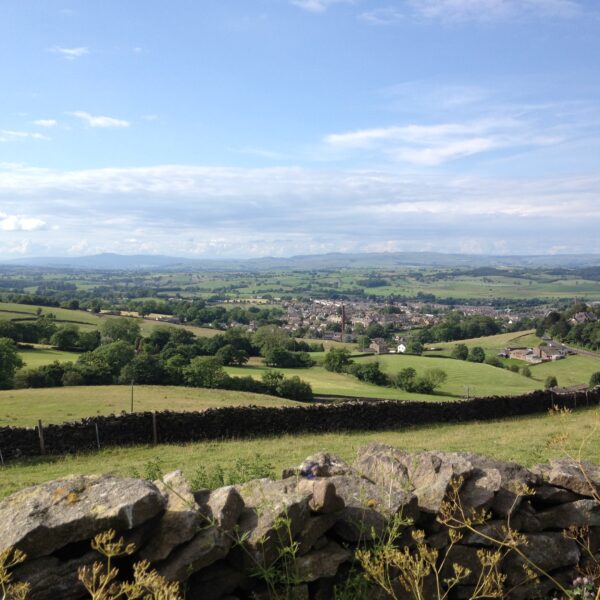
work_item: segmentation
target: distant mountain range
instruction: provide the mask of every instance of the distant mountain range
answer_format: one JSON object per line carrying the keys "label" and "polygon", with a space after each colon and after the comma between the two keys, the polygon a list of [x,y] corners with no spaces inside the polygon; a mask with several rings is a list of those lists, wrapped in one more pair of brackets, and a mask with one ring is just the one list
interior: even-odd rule
{"label": "distant mountain range", "polygon": [[197,270],[242,271],[305,270],[353,268],[390,268],[402,266],[407,267],[496,267],[500,266],[515,267],[551,267],[578,268],[600,265],[600,255],[596,254],[569,255],[565,254],[530,256],[506,256],[455,254],[448,254],[432,252],[390,252],[388,253],[334,253],[315,255],[303,255],[284,258],[270,257],[246,259],[200,259],[154,255],[124,255],[108,253],[76,257],[45,257],[23,258],[0,261],[0,265],[11,266],[25,266],[43,268],[61,268],[107,270]]}

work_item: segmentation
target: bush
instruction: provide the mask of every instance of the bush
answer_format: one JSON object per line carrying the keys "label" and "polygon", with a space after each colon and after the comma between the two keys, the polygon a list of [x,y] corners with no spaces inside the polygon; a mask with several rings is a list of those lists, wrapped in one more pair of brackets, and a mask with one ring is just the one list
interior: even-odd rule
{"label": "bush", "polygon": [[225,388],[229,378],[220,361],[214,357],[197,357],[191,360],[190,365],[183,369],[185,383],[190,386],[195,387],[220,388]]}
{"label": "bush", "polygon": [[268,350],[265,354],[265,365],[280,368],[307,368],[313,366],[314,362],[307,352],[295,352],[287,350],[281,347],[276,347]]}
{"label": "bush", "polygon": [[495,356],[490,356],[485,359],[485,364],[495,367],[499,368],[503,368],[503,364],[499,357]]}
{"label": "bush", "polygon": [[331,348],[325,357],[323,364],[324,367],[327,371],[341,373],[353,362],[350,358],[350,351],[344,348],[339,349]]}
{"label": "bush", "polygon": [[474,346],[474,347],[470,349],[467,360],[471,362],[480,363],[484,362],[486,357],[485,352],[482,348],[478,346]]}
{"label": "bush", "polygon": [[360,363],[354,363],[349,367],[348,372],[362,381],[376,385],[384,386],[389,384],[389,380],[386,374],[380,369],[379,362],[375,361],[376,362]]}
{"label": "bush", "polygon": [[525,377],[531,378],[532,376],[532,374],[530,368],[526,366],[525,366],[520,369],[521,376],[522,375]]}
{"label": "bush", "polygon": [[313,393],[310,384],[302,380],[296,376],[284,379],[279,386],[277,390],[278,393],[281,397],[298,401],[309,402],[313,400]]}
{"label": "bush", "polygon": [[589,383],[590,387],[593,387],[600,386],[600,371],[596,371],[598,372],[593,373],[590,379]]}
{"label": "bush", "polygon": [[544,386],[546,390],[550,389],[558,386],[558,382],[556,377],[551,375],[550,375],[545,379]]}
{"label": "bush", "polygon": [[409,392],[413,392],[417,374],[415,368],[408,367],[398,372],[392,382],[395,387],[403,390]]}
{"label": "bush", "polygon": [[451,357],[458,360],[467,360],[469,353],[468,347],[464,344],[458,344],[452,348]]}

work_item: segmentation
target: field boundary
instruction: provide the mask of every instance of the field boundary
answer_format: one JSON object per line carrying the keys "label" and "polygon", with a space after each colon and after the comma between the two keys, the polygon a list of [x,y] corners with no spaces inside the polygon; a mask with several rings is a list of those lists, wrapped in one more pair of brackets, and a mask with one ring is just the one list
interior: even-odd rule
{"label": "field boundary", "polygon": [[70,454],[113,446],[122,446],[164,443],[185,443],[212,440],[269,437],[287,434],[386,430],[439,423],[462,423],[506,418],[545,412],[555,406],[573,409],[600,405],[600,387],[589,391],[564,394],[557,394],[550,390],[542,390],[519,396],[477,398],[439,403],[408,401],[351,402],[336,404],[295,407],[263,407],[251,406],[212,408],[199,412],[149,412],[93,417],[74,422],[32,428],[0,427],[0,449],[2,461],[23,457]]}

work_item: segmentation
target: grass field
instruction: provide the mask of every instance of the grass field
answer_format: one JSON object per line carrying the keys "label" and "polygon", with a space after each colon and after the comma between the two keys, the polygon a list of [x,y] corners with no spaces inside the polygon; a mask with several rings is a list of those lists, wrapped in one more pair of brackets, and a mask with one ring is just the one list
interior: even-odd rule
{"label": "grass field", "polygon": [[566,434],[572,447],[576,450],[583,440],[587,439],[582,452],[583,459],[600,462],[600,408],[577,411],[561,417],[545,415],[467,424],[451,424],[408,428],[403,431],[285,436],[272,438],[232,441],[218,441],[178,445],[144,446],[108,449],[98,452],[75,456],[28,459],[12,461],[0,469],[0,496],[4,496],[29,485],[78,473],[111,473],[130,476],[136,470],[143,474],[148,461],[158,462],[164,472],[180,468],[190,479],[199,467],[210,471],[218,465],[228,470],[240,457],[250,459],[258,455],[271,464],[277,473],[284,467],[298,464],[309,455],[322,450],[334,452],[347,460],[352,460],[358,447],[373,441],[391,444],[409,451],[436,450],[473,452],[530,465],[560,456],[562,452],[548,444],[550,440],[559,434]]}
{"label": "grass field", "polygon": [[388,374],[393,375],[404,368],[414,368],[419,375],[430,368],[439,368],[445,371],[448,377],[447,381],[441,386],[440,393],[447,396],[464,397],[468,390],[469,396],[516,395],[539,389],[540,383],[508,370],[481,364],[441,357],[439,358],[398,354],[373,357],[357,358],[356,362],[367,362],[378,360],[382,369]]}
{"label": "grass field", "polygon": [[557,361],[544,363],[530,367],[533,377],[541,381],[545,380],[546,376],[553,375],[557,378],[559,386],[568,387],[579,384],[588,384],[592,373],[600,371],[600,359],[580,355],[576,355]]}
{"label": "grass field", "polygon": [[78,358],[80,354],[76,352],[70,352],[57,350],[52,348],[39,345],[35,345],[34,349],[21,349],[18,353],[25,364],[25,368],[34,368],[49,364],[56,361],[61,362],[75,362]]}
{"label": "grass field", "polygon": [[[11,390],[0,391],[0,426],[34,426],[39,418],[45,423],[59,423],[97,415],[106,415],[130,410],[131,402],[131,388],[127,386],[118,386],[90,386]],[[298,406],[297,402],[266,395],[234,391],[166,386],[141,386],[134,387],[134,411],[158,410],[192,411],[215,407],[247,405],[251,404],[259,406]]]}
{"label": "grass field", "polygon": [[440,348],[441,350],[434,351],[426,354],[449,356],[453,348],[459,344],[464,344],[470,348],[476,346],[482,347],[488,354],[496,354],[505,348],[511,346],[529,346],[538,345],[542,340],[535,335],[533,330],[527,330],[527,331],[504,333],[492,336],[453,341],[453,342],[436,343],[426,344],[426,348],[431,347]]}

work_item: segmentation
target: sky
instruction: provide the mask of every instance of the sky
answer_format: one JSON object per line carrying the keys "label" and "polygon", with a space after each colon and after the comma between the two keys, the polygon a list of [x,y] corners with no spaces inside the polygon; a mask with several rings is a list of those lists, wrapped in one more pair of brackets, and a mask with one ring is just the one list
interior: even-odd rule
{"label": "sky", "polygon": [[428,251],[486,254],[600,253],[600,2],[594,0],[171,0],[1,0],[0,15],[0,260],[32,256],[72,256],[108,252],[216,258],[279,256],[333,252]]}

